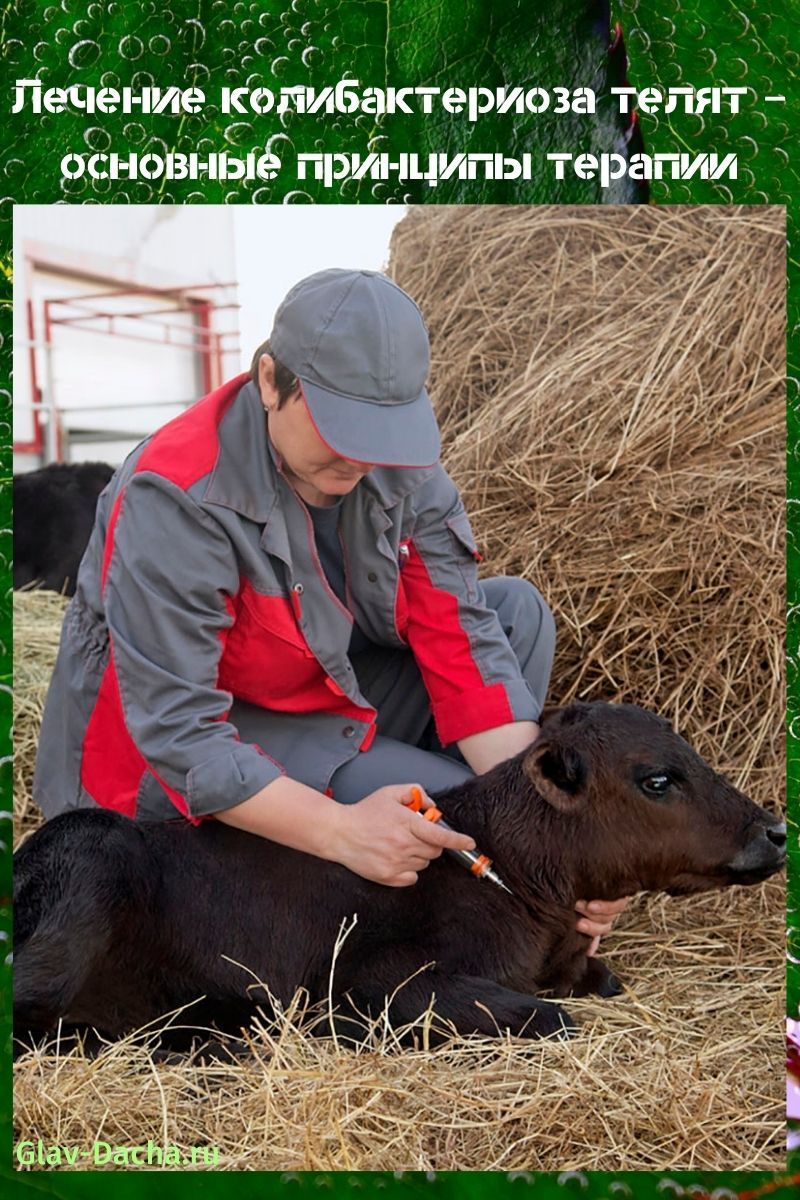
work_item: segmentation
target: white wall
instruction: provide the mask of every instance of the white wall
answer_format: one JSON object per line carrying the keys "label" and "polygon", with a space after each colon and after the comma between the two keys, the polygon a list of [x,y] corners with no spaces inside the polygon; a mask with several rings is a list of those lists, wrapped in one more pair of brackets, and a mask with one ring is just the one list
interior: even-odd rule
{"label": "white wall", "polygon": [[[238,282],[238,290],[227,295],[241,305],[215,314],[215,328],[238,332],[238,348],[226,357],[223,373],[226,379],[249,366],[253,351],[269,334],[276,308],[289,288],[308,274],[331,266],[382,270],[388,263],[390,232],[407,211],[401,206],[325,206],[303,205],[247,206],[16,206],[14,212],[14,439],[25,441],[32,436],[30,367],[27,348],[26,301],[33,295],[37,324],[37,341],[41,341],[41,300],[46,296],[67,296],[114,290],[116,283],[82,279],[78,270],[104,271],[132,283],[169,286]],[[185,404],[200,396],[196,359],[188,353],[61,326],[55,334],[52,370],[56,400],[67,424],[85,426],[92,420],[103,428],[148,431],[165,422],[179,408],[145,409],[136,402],[143,397]],[[25,269],[26,251],[34,244],[49,248],[67,264],[57,273],[39,268],[32,277]],[[99,458],[117,464],[135,443],[122,441],[73,449],[72,458]],[[46,381],[46,362],[37,351],[37,378],[41,387]],[[92,418],[79,406],[100,405],[108,409]],[[137,303],[132,296],[106,305],[133,308]],[[14,469],[28,469],[37,463],[16,456]],[[161,307],[149,300],[138,302],[139,307]]]}
{"label": "white wall", "polygon": [[241,206],[234,209],[234,233],[240,286],[242,366],[247,369],[254,350],[269,336],[275,311],[286,292],[299,280],[317,271],[332,267],[381,270],[388,264],[390,236],[394,227],[406,214],[407,208],[397,205],[378,206],[338,205]]}

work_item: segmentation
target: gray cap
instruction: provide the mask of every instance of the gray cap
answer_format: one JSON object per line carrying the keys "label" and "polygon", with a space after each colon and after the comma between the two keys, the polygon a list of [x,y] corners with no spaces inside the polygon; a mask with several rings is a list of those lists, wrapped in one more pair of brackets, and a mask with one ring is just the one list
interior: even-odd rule
{"label": "gray cap", "polygon": [[270,339],[271,353],[300,379],[311,417],[322,440],[341,457],[375,465],[417,467],[435,464],[440,452],[439,429],[424,385],[429,366],[429,341],[422,314],[412,299],[385,275],[378,272],[328,269],[304,278],[290,290],[277,311]]}

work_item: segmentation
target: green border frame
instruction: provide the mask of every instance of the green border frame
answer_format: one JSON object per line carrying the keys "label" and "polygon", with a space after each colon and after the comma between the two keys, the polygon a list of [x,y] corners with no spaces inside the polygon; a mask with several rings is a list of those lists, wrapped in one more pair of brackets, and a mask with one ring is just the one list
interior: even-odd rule
{"label": "green border frame", "polygon": [[[586,82],[577,73],[588,60],[597,68],[600,89],[625,79],[625,53],[606,57],[601,47],[609,17],[607,0],[557,0],[522,14],[516,0],[431,0],[425,7],[408,0],[297,0],[230,3],[226,0],[144,0],[135,10],[118,0],[76,1],[13,0],[0,9],[0,55],[8,82],[40,72],[51,86],[72,82],[138,82],[202,83],[208,91],[253,77],[269,83],[305,81],[320,86],[345,76],[369,83],[460,85],[528,81],[546,86]],[[789,131],[799,128],[800,0],[632,0],[613,4],[611,15],[625,30],[630,78],[638,85],[728,83],[786,95],[785,105],[747,104],[739,118],[640,115],[647,150],[737,151],[743,168],[737,183],[654,183],[651,198],[660,203],[776,203],[787,205],[789,251],[787,656],[789,689],[788,782],[790,834],[789,946],[793,958],[800,960],[800,860],[797,797],[800,780],[800,742],[790,718],[800,719],[800,357],[797,344],[800,267],[792,241],[797,226],[800,176]],[[90,129],[108,128],[118,142],[160,136],[174,149],[189,150],[205,138],[217,148],[245,150],[274,131],[285,133],[302,149],[321,136],[326,149],[360,149],[376,128],[372,122],[329,118],[315,130],[304,120],[278,125],[267,117],[248,121],[249,131],[235,130],[217,113],[199,118],[104,119],[69,115],[5,118],[8,144],[0,156],[0,372],[0,570],[0,761],[6,810],[11,808],[10,730],[11,608],[10,229],[13,202],[280,202],[292,184],[282,181],[267,189],[211,185],[111,185],[95,194],[59,184],[58,161],[65,151],[105,142]],[[744,1198],[793,1196],[800,1178],[800,1153],[793,1154],[784,1173],[590,1173],[581,1179],[550,1174],[316,1174],[244,1173],[235,1185],[243,1196],[329,1191],[343,1196],[374,1186],[387,1196],[495,1197],[533,1188],[536,1196],[629,1194],[638,1197],[670,1195],[668,1180]],[[613,148],[622,130],[605,108],[595,121],[485,122],[479,134],[458,120],[435,124],[422,118],[386,119],[387,149],[450,149]],[[78,1197],[100,1194],[109,1181],[105,1173],[19,1173],[12,1169],[10,1037],[10,820],[1,813],[0,980],[2,1067],[0,1086],[0,1178],[12,1189]],[[598,202],[605,198],[590,184],[555,185],[545,173],[531,183],[408,190],[420,202]],[[200,1188],[211,1198],[230,1187],[224,1174],[165,1175],[115,1172],[114,1189],[120,1196],[158,1195]],[[378,203],[392,198],[390,188],[313,195],[315,200]],[[790,1015],[800,1016],[800,962],[790,962],[787,991]],[[637,199],[634,190],[613,199]]]}

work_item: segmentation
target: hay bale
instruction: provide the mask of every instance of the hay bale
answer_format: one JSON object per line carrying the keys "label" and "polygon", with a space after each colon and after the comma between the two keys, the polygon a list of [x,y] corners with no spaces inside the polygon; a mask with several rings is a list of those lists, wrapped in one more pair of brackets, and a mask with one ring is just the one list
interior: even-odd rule
{"label": "hay bale", "polygon": [[[492,573],[518,573],[536,581],[553,604],[561,635],[551,695],[634,700],[668,714],[706,756],[761,802],[773,806],[782,793],[782,502],[783,242],[778,209],[425,208],[414,210],[396,229],[391,270],[420,303],[433,333],[432,393],[443,428],[446,464],[461,488]],[[97,1137],[122,1144],[217,1144],[228,1170],[779,1170],[783,1165],[782,983],[783,887],[774,879],[761,886],[678,900],[639,897],[603,946],[604,957],[627,984],[624,998],[568,1002],[582,1026],[568,1045],[462,1038],[434,1052],[396,1053],[380,1022],[365,1052],[353,1055],[299,1030],[293,1009],[252,1035],[252,1057],[228,1066],[154,1062],[145,1035],[108,1048],[95,1060],[54,1047],[26,1055],[16,1064],[15,1117],[20,1137],[87,1145]],[[46,665],[26,662],[39,644],[43,659],[54,652],[61,610],[35,596],[15,598],[27,623],[37,608],[42,631],[18,628],[17,691],[32,690],[40,709]],[[18,803],[29,812],[29,757],[18,765]]]}
{"label": "hay bale", "polygon": [[552,605],[560,634],[550,698],[558,704],[574,697],[633,701],[667,715],[703,754],[768,807],[782,795],[783,629],[784,215],[780,208],[417,207],[394,231],[390,272],[421,306],[432,337],[431,393],[443,433],[443,461],[459,487],[486,559],[484,574],[518,574],[535,581]]}

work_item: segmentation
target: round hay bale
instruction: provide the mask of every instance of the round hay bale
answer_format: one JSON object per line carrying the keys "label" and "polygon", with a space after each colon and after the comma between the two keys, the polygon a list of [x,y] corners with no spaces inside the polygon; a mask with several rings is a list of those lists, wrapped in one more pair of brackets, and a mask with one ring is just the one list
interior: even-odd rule
{"label": "round hay bale", "polygon": [[707,756],[761,803],[774,806],[782,791],[783,634],[784,218],[780,208],[593,208],[417,207],[394,229],[389,272],[419,303],[431,333],[431,395],[442,427],[443,460],[461,492],[486,559],[483,573],[523,575],[538,585],[554,609],[560,636],[550,696],[558,704],[575,697],[631,701],[663,713]]}

